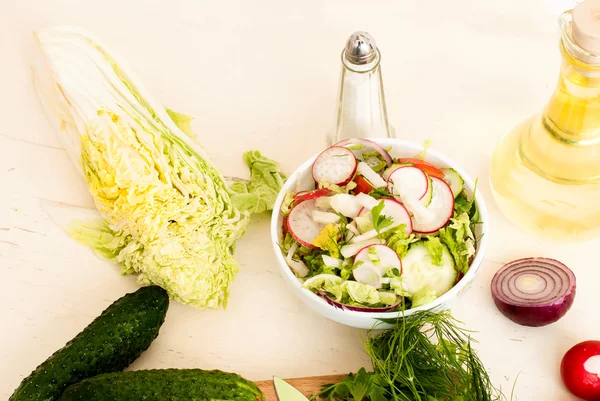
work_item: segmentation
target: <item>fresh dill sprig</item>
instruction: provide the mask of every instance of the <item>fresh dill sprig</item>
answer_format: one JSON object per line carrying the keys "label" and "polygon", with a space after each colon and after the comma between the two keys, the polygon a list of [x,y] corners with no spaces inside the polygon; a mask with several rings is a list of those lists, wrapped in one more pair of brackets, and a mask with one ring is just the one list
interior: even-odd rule
{"label": "fresh dill sprig", "polygon": [[451,316],[449,312],[436,313],[429,311],[418,311],[409,316],[383,321],[394,326],[390,329],[376,332],[377,326],[368,333],[365,350],[372,360],[373,372],[368,372],[362,369],[355,375],[350,374],[336,384],[324,386],[321,392],[312,398],[321,397],[329,401],[360,401],[367,399],[374,401],[386,400],[405,401],[505,401],[506,397],[494,387],[487,372],[472,345],[473,341],[468,330],[462,328],[459,322]]}

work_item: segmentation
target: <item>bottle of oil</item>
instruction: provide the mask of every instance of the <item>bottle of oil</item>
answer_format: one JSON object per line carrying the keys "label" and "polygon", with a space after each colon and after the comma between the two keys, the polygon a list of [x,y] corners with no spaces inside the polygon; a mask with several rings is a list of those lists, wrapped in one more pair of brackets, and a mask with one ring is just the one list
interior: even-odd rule
{"label": "bottle of oil", "polygon": [[548,104],[542,112],[519,125],[499,142],[494,152],[491,165],[490,180],[493,193],[498,205],[514,224],[540,237],[560,241],[584,240],[600,235],[600,0],[584,0],[573,9],[562,14],[560,19],[561,31],[560,49],[563,59],[557,86]]}
{"label": "bottle of oil", "polygon": [[388,122],[386,103],[384,92],[381,65],[381,55],[373,37],[366,32],[359,31],[353,33],[348,39],[342,52],[340,82],[336,113],[336,126],[327,136],[327,142],[329,146],[344,139],[355,138],[395,138],[395,132],[393,128]]}

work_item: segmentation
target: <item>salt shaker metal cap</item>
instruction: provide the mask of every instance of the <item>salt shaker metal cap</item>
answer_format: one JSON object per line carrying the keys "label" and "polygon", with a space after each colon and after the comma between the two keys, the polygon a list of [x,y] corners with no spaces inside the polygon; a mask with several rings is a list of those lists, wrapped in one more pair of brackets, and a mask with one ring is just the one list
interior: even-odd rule
{"label": "salt shaker metal cap", "polygon": [[370,63],[376,58],[377,52],[377,47],[374,38],[366,32],[361,31],[357,31],[350,36],[345,45],[344,57],[349,62],[356,65],[361,65]]}

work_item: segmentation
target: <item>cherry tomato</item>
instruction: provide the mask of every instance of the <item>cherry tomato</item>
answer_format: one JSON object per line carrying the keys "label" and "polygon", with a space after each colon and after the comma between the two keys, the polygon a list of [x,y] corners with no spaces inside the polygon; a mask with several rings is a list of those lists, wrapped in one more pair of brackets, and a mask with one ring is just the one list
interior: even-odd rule
{"label": "cherry tomato", "polygon": [[574,395],[587,401],[600,401],[600,341],[584,341],[572,347],[564,356],[562,360],[560,369],[563,382],[569,391]]}
{"label": "cherry tomato", "polygon": [[362,193],[367,194],[369,194],[374,188],[370,182],[360,175],[357,175],[355,179],[356,186],[353,191],[354,194]]}
{"label": "cherry tomato", "polygon": [[444,178],[444,173],[439,169],[430,163],[420,159],[414,158],[399,158],[397,163],[409,163],[420,169],[426,173],[430,176],[435,177],[442,179]]}

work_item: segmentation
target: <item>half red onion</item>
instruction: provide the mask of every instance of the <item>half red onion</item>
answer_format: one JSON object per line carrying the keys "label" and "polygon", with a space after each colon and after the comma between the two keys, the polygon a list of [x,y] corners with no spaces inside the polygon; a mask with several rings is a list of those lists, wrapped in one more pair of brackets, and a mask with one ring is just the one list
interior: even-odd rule
{"label": "half red onion", "polygon": [[317,295],[324,299],[328,304],[336,308],[343,310],[361,312],[389,312],[394,310],[398,308],[402,303],[401,299],[395,304],[390,306],[382,307],[369,307],[353,306],[344,304],[339,302],[332,299],[323,291],[318,291]]}
{"label": "half red onion", "polygon": [[567,266],[556,260],[545,258],[526,258],[513,261],[502,267],[494,276],[491,283],[491,289],[493,300],[498,309],[508,318],[521,325],[535,327],[544,326],[555,322],[564,316],[573,304],[576,291],[576,279],[574,274]]}
{"label": "half red onion", "polygon": [[388,166],[388,167],[393,164],[393,160],[389,153],[382,147],[378,144],[374,142],[367,139],[361,138],[349,138],[351,139],[346,139],[339,142],[332,146],[345,146],[357,144],[363,145],[363,146],[372,148],[382,155]]}

